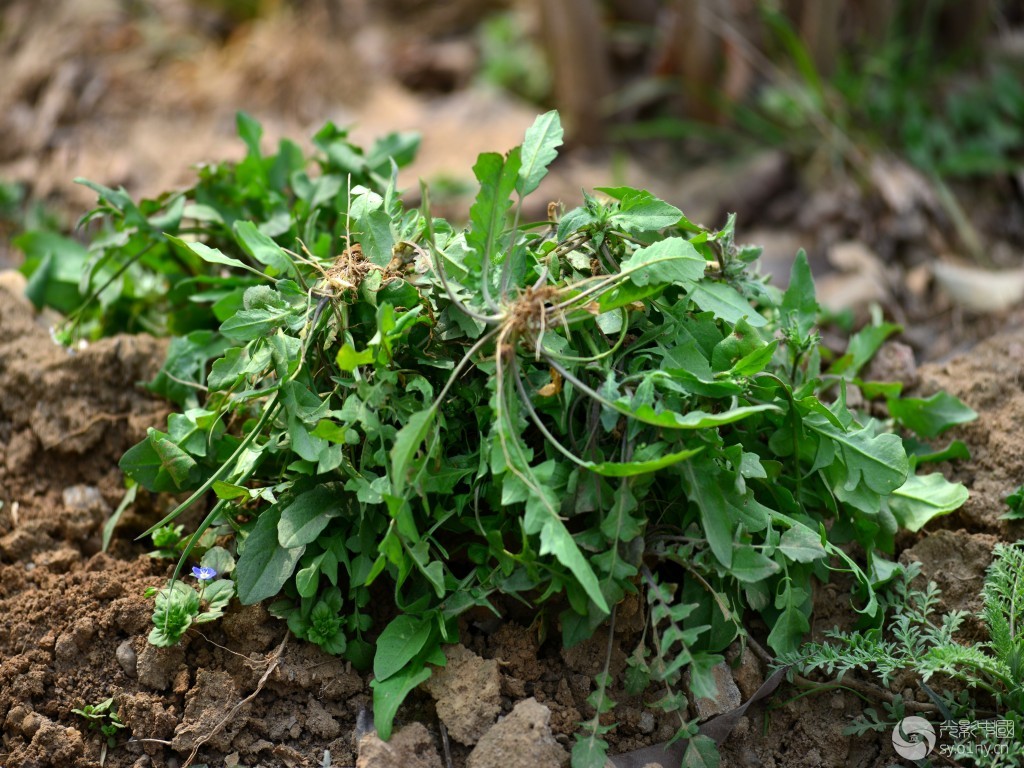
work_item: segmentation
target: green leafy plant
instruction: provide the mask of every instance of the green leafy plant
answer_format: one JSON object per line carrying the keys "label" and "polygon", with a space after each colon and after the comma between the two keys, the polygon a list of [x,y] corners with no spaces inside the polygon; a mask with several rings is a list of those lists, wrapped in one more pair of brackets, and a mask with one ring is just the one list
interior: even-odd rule
{"label": "green leafy plant", "polygon": [[[263,128],[247,114],[238,113],[238,132],[250,151],[241,163],[218,163],[202,166],[195,186],[136,203],[124,189],[111,189],[80,178],[75,180],[98,193],[100,203],[79,222],[79,229],[90,229],[88,245],[45,229],[27,232],[12,241],[26,255],[21,271],[29,277],[27,295],[38,306],[51,306],[69,315],[57,336],[68,344],[77,337],[93,338],[118,332],[147,332],[181,337],[176,347],[188,346],[191,357],[180,361],[187,381],[191,376],[189,365],[199,365],[222,354],[225,345],[216,346],[210,332],[237,309],[242,296],[235,289],[261,281],[263,268],[276,276],[285,265],[275,250],[265,247],[271,237],[294,243],[300,237],[316,257],[324,258],[345,231],[347,189],[364,184],[383,186],[394,164],[401,166],[413,158],[419,139],[413,134],[389,134],[366,151],[347,140],[347,132],[329,123],[314,136],[315,155],[308,159],[296,143],[283,139],[274,154],[265,155],[259,146]],[[197,236],[209,247],[237,249],[257,267],[232,275],[220,274],[221,264],[206,260],[179,242]],[[155,385],[158,393],[180,404],[187,399],[186,386],[173,383],[177,370],[171,367]]]}
{"label": "green leafy plant", "polygon": [[116,747],[120,732],[127,727],[120,719],[114,706],[114,699],[112,697],[93,705],[85,705],[81,708],[71,709],[72,713],[79,715],[87,721],[89,729],[99,731],[103,739],[101,748],[100,765],[104,763],[108,748]]}
{"label": "green leafy plant", "polygon": [[[965,492],[938,475],[916,476],[895,425],[849,408],[845,388],[856,384],[868,397],[899,402],[899,387],[860,379],[860,370],[897,326],[877,324],[852,337],[847,354],[830,357],[815,332],[817,305],[807,260],[799,256],[787,291],[775,290],[752,270],[760,249],[736,244],[732,218],[718,231],[692,224],[677,208],[639,188],[601,187],[579,207],[538,222],[521,221],[522,201],[535,191],[561,144],[562,128],[554,112],[539,116],[519,148],[481,155],[473,170],[480,186],[465,231],[430,215],[428,189],[420,211],[404,207],[386,151],[403,152],[409,143],[394,139],[363,155],[332,125],[317,134],[322,175],[308,176],[290,144],[264,159],[253,122],[239,119],[250,153],[238,166],[217,166],[193,189],[153,205],[126,237],[192,271],[177,284],[196,290],[187,319],[161,317],[161,306],[130,292],[106,299],[109,308],[127,301],[154,326],[180,328],[152,389],[180,405],[163,431],[154,429],[120,461],[127,476],[149,491],[191,494],[147,533],[172,524],[189,507],[210,502],[183,549],[171,583],[158,592],[153,639],[168,644],[215,609],[177,579],[186,560],[215,540],[228,543],[238,561],[231,577],[243,604],[267,600],[296,634],[373,671],[375,724],[387,739],[398,705],[445,660],[441,644],[458,641],[458,617],[474,606],[500,614],[504,600],[522,601],[569,646],[589,636],[628,595],[643,591],[650,605],[651,645],[633,654],[632,682],[655,681],[678,703],[684,672],[695,690],[709,690],[709,671],[754,611],[770,626],[769,644],[778,651],[795,650],[808,627],[812,581],[837,568],[854,575],[859,611],[877,616],[876,589],[896,573],[889,554],[898,525],[919,525],[958,506]],[[115,231],[137,218],[119,194],[99,190]],[[579,753],[603,755],[597,718]],[[181,212],[175,235],[161,230],[171,209]],[[935,414],[934,434],[954,420]],[[98,312],[93,327],[107,328],[111,317]],[[863,560],[848,555],[850,542],[860,544]]]}
{"label": "green leafy plant", "polygon": [[186,545],[183,535],[184,525],[166,525],[153,531],[150,535],[155,548],[148,556],[155,558],[177,558]]}
{"label": "green leafy plant", "polygon": [[[981,618],[988,630],[989,641],[969,644],[957,640],[957,635],[968,613],[956,610],[936,617],[936,607],[941,594],[933,581],[922,589],[911,586],[920,574],[920,563],[911,563],[893,580],[891,593],[887,601],[891,613],[885,626],[857,632],[829,631],[827,642],[807,644],[797,651],[781,654],[779,664],[791,664],[806,675],[818,671],[841,682],[849,672],[860,671],[872,673],[887,687],[907,688],[907,675],[911,675],[934,703],[934,707],[942,720],[975,722],[994,715],[1004,721],[1012,721],[1014,732],[1008,736],[993,736],[980,729],[974,734],[982,748],[973,752],[977,765],[1021,766],[1020,756],[1003,754],[1000,749],[1003,738],[1016,746],[1024,726],[1024,635],[1020,634],[1024,619],[1024,541],[1013,545],[997,544],[984,584]],[[892,729],[907,713],[902,697],[894,696],[885,708],[887,717],[870,708],[845,731],[851,734]],[[941,692],[934,691],[928,684],[935,677],[945,686]]]}
{"label": "green leafy plant", "polygon": [[1012,519],[1024,519],[1024,485],[1021,485],[1011,493],[1004,500],[1008,508],[1007,512],[1000,519],[1014,520]]}
{"label": "green leafy plant", "polygon": [[173,578],[164,589],[151,588],[146,591],[145,597],[155,597],[155,606],[153,616],[153,626],[148,639],[151,644],[161,647],[168,647],[176,644],[192,624],[205,623],[220,618],[235,594],[235,582],[229,579],[214,579],[218,574],[217,565],[224,569],[221,573],[229,572],[234,566],[233,558],[225,549],[217,547],[207,552],[203,559],[203,565],[192,568],[193,575],[199,582],[199,591]]}

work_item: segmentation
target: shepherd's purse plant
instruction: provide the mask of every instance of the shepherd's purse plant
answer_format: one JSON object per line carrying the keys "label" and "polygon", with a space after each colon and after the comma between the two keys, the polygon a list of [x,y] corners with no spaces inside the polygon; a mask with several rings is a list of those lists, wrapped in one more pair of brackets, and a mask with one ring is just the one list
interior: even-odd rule
{"label": "shepherd's purse plant", "polygon": [[[172,525],[187,508],[201,506],[205,515],[185,541],[174,580],[156,593],[155,640],[170,643],[221,604],[210,598],[203,614],[197,591],[178,582],[180,570],[216,541],[237,564],[229,580],[243,604],[266,601],[296,634],[373,672],[376,727],[386,739],[399,703],[444,660],[440,645],[458,641],[458,618],[472,607],[498,612],[511,599],[527,604],[568,646],[588,637],[630,593],[648,592],[660,642],[635,654],[631,684],[674,687],[686,670],[696,696],[714,692],[712,668],[751,614],[761,615],[775,651],[795,651],[809,624],[812,579],[827,580],[832,568],[854,575],[858,611],[877,616],[876,589],[898,570],[888,557],[899,526],[915,529],[962,504],[967,491],[936,474],[919,474],[896,427],[926,424],[929,438],[974,414],[955,398],[900,400],[900,385],[862,380],[865,364],[897,326],[878,322],[854,336],[845,355],[830,355],[816,333],[818,310],[807,260],[801,253],[783,293],[754,272],[759,248],[737,245],[732,218],[719,229],[706,229],[647,191],[621,186],[600,188],[569,210],[531,203],[563,136],[554,112],[538,117],[519,148],[481,155],[473,170],[480,186],[465,229],[431,215],[427,187],[418,210],[404,206],[396,171],[415,146],[411,138],[392,135],[364,153],[331,124],[316,134],[315,172],[293,143],[263,155],[258,124],[242,115],[238,122],[249,151],[242,163],[206,167],[194,188],[135,205],[125,193],[99,187],[102,231],[79,256],[87,266],[79,293],[97,298],[73,318],[87,334],[140,326],[174,333],[165,365],[150,387],[179,406],[163,430],[155,428],[121,460],[125,475],[149,491],[190,495],[150,531]],[[37,298],[61,289],[53,254],[26,240]],[[598,765],[607,746],[593,727],[576,749],[576,765]],[[868,399],[864,410],[849,406],[853,386]]]}

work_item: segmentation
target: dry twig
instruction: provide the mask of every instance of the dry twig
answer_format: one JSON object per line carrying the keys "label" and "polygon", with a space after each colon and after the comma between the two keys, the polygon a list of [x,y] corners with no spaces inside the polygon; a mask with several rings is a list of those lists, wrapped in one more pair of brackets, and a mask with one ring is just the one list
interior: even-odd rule
{"label": "dry twig", "polygon": [[260,679],[256,688],[250,695],[236,704],[214,728],[197,741],[182,768],[189,768],[196,757],[201,746],[211,739],[228,723],[243,706],[253,700],[262,690],[273,671],[277,668],[288,640],[287,633],[278,648],[268,660],[268,667]]}

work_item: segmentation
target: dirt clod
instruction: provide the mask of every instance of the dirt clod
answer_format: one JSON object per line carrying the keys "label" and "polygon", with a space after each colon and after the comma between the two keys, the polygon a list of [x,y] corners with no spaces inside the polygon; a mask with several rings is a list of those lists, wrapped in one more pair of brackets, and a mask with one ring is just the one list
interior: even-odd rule
{"label": "dirt clod", "polygon": [[184,650],[180,647],[158,648],[147,643],[143,645],[137,657],[137,672],[140,685],[144,687],[159,691],[166,690],[170,687],[175,676],[183,666],[185,658]]}
{"label": "dirt clod", "polygon": [[209,742],[212,747],[223,752],[229,752],[232,738],[248,723],[245,707],[238,711],[225,723],[224,718],[242,698],[234,679],[225,671],[200,669],[197,673],[195,685],[190,689],[186,698],[184,718],[175,730],[173,745],[178,752],[191,750],[199,743]]}
{"label": "dirt clod", "polygon": [[569,755],[555,739],[549,725],[552,710],[530,698],[518,703],[510,714],[500,720],[485,733],[468,758],[467,768],[558,768],[568,764]]}
{"label": "dirt clod", "polygon": [[389,742],[384,742],[374,733],[366,734],[359,742],[356,768],[442,768],[442,763],[433,738],[423,723],[414,723],[396,731]]}
{"label": "dirt clod", "polygon": [[447,663],[445,667],[436,670],[424,687],[436,700],[438,716],[446,726],[451,737],[465,745],[474,745],[494,722],[500,710],[500,678],[497,661],[482,659],[460,644],[445,648]]}
{"label": "dirt clod", "polygon": [[716,715],[731,711],[741,704],[741,696],[728,665],[724,662],[720,662],[711,669],[718,695],[712,698],[695,698],[694,703],[697,718],[702,721],[706,720]]}

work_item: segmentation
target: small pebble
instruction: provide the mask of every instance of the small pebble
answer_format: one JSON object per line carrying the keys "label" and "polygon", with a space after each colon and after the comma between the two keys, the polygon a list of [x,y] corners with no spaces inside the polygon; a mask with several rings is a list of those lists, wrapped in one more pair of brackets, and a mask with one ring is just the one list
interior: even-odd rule
{"label": "small pebble", "polygon": [[109,508],[98,488],[94,486],[84,485],[74,485],[64,489],[62,495],[64,506],[71,510],[86,511],[100,510],[107,512]]}
{"label": "small pebble", "polygon": [[137,678],[137,665],[138,659],[131,640],[125,640],[116,648],[116,659],[123,670],[128,677],[133,678]]}
{"label": "small pebble", "polygon": [[651,712],[645,711],[641,713],[638,724],[639,730],[645,734],[649,734],[653,732],[656,726],[655,716]]}
{"label": "small pebble", "polygon": [[44,720],[42,716],[35,712],[30,712],[25,717],[21,725],[21,729],[22,733],[26,739],[31,740],[42,725]]}

